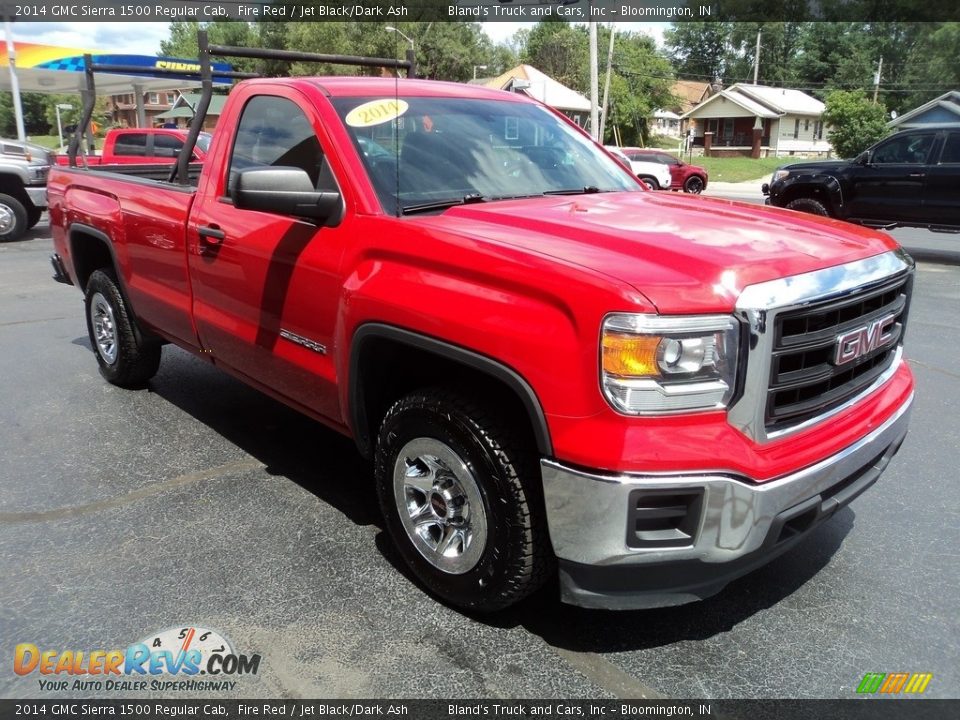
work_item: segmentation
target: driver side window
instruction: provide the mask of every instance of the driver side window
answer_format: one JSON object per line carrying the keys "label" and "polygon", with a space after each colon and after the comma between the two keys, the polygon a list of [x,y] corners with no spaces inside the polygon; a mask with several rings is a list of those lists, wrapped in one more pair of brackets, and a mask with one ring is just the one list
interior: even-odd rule
{"label": "driver side window", "polygon": [[315,190],[336,191],[337,186],[316,134],[309,120],[300,107],[288,99],[276,96],[262,95],[251,98],[244,107],[238,126],[229,166],[227,194],[232,192],[238,171],[250,168],[281,166],[301,168],[308,173]]}
{"label": "driver side window", "polygon": [[910,135],[896,136],[881,145],[874,152],[870,162],[876,164],[925,164],[935,137],[931,133],[923,135]]}

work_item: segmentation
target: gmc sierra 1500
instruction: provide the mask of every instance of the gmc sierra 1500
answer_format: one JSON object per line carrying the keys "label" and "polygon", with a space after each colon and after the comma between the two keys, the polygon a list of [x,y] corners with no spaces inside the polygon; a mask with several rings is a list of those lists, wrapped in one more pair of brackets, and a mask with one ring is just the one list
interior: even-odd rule
{"label": "gmc sierra 1500", "polygon": [[[195,185],[181,159],[177,184],[93,169],[54,168],[48,181],[56,276],[83,289],[91,343],[104,378],[121,386],[142,385],[157,371],[163,342],[172,342],[356,440],[361,453],[372,458],[385,525],[408,565],[427,588],[450,603],[480,611],[501,608],[527,596],[558,570],[563,599],[583,606],[625,608],[678,604],[706,596],[788,548],[874,482],[904,441],[914,381],[901,352],[914,264],[888,236],[833,220],[717,200],[651,192],[567,119],[525,96],[466,85],[409,79],[331,77],[249,80],[234,87]],[[214,56],[268,52],[210,46]]]}

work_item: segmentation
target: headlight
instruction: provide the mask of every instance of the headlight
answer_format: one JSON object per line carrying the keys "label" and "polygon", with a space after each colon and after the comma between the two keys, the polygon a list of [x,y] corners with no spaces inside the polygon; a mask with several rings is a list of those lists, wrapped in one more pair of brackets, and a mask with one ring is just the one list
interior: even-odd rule
{"label": "headlight", "polygon": [[783,169],[779,169],[774,171],[771,180],[771,184],[777,181],[785,178],[789,176],[790,172],[791,171]]}
{"label": "headlight", "polygon": [[604,320],[601,341],[601,371],[603,391],[608,401],[618,411],[629,414],[652,414],[725,408],[734,395],[739,341],[739,323],[731,316],[665,316],[618,313],[610,315]]}

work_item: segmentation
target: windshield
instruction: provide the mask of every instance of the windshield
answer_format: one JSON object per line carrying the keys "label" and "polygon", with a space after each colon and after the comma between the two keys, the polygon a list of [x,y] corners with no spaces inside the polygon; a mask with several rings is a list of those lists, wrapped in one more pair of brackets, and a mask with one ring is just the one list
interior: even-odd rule
{"label": "windshield", "polygon": [[209,147],[212,137],[209,133],[201,132],[198,136],[196,143],[196,145],[199,149],[205,153],[208,151]]}
{"label": "windshield", "polygon": [[546,109],[536,104],[482,99],[409,97],[393,98],[346,98],[333,98],[334,105],[353,140],[385,211],[392,213],[439,209],[452,204],[558,193],[624,191],[640,189],[629,173],[576,130]]}

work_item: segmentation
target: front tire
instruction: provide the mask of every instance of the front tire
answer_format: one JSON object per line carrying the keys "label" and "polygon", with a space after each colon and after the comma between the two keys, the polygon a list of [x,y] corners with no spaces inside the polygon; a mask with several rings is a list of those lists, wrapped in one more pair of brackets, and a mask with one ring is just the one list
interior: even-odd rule
{"label": "front tire", "polygon": [[703,178],[697,175],[693,175],[686,180],[683,188],[685,193],[696,194],[701,194],[705,187],[705,185]]}
{"label": "front tire", "polygon": [[820,216],[829,216],[829,212],[826,206],[821,202],[813,198],[798,198],[786,204],[785,208],[808,213]]}
{"label": "front tire", "polygon": [[133,315],[125,302],[112,272],[106,269],[93,271],[86,285],[85,302],[88,333],[102,376],[111,383],[123,387],[133,387],[140,386],[155,375],[159,367],[161,352],[160,344],[152,341],[140,341],[134,327]]}
{"label": "front tire", "polygon": [[477,400],[449,390],[435,389],[414,392],[395,403],[387,413],[380,428],[375,459],[376,485],[386,526],[407,566],[429,591],[457,607],[473,611],[494,611],[520,601],[544,583],[552,567],[536,458],[516,439],[524,436]]}
{"label": "front tire", "polygon": [[17,240],[28,230],[28,215],[24,204],[19,200],[9,195],[0,193],[0,242]]}
{"label": "front tire", "polygon": [[646,185],[649,190],[653,190],[655,191],[660,189],[660,186],[656,179],[651,176],[638,176],[641,181]]}

